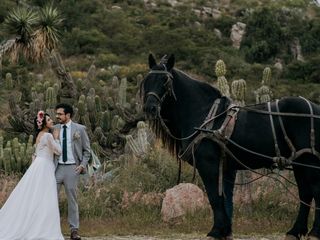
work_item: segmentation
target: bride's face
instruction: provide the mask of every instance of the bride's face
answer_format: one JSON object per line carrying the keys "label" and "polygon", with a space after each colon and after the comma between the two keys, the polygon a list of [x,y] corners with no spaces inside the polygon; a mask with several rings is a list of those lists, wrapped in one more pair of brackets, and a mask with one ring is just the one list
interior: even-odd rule
{"label": "bride's face", "polygon": [[54,127],[53,126],[54,124],[53,125],[53,120],[48,116],[46,116],[46,127],[50,129]]}

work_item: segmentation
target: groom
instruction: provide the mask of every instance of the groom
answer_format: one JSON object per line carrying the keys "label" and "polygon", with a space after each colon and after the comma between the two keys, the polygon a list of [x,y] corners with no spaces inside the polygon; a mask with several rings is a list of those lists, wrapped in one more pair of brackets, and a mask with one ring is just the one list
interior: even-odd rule
{"label": "groom", "polygon": [[86,132],[85,126],[72,122],[73,108],[68,104],[62,103],[55,106],[56,114],[56,118],[59,123],[54,127],[60,130],[60,141],[62,149],[62,154],[56,160],[56,177],[58,193],[62,184],[64,185],[68,203],[68,220],[71,231],[71,240],[81,240],[80,236],[78,235],[79,223],[79,211],[77,201],[77,187],[79,179],[79,174],[86,172],[86,166],[90,158],[90,144],[88,136]]}

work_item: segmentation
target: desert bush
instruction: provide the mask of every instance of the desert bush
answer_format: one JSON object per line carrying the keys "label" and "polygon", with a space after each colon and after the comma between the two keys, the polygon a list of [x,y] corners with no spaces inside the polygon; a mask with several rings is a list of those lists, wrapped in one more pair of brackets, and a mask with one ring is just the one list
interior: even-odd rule
{"label": "desert bush", "polygon": [[267,61],[271,58],[277,55],[282,45],[283,37],[283,33],[279,23],[275,18],[271,9],[266,8],[262,8],[262,9],[255,11],[249,18],[247,25],[245,37],[241,45],[244,50],[246,54],[246,60],[251,63],[256,62],[262,63]]}

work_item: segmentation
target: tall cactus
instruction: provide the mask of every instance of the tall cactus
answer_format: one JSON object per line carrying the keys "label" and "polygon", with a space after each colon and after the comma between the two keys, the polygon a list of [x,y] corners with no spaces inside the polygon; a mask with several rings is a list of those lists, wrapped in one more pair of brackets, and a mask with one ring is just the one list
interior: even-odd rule
{"label": "tall cactus", "polygon": [[266,67],[263,71],[262,84],[263,85],[265,85],[270,86],[271,84],[271,71],[270,67]]}
{"label": "tall cactus", "polygon": [[6,85],[6,89],[10,90],[13,89],[13,83],[12,74],[10,73],[6,73],[5,79]]}
{"label": "tall cactus", "polygon": [[96,75],[96,68],[94,64],[92,64],[89,69],[87,74],[87,78],[89,81],[93,81],[95,79]]}
{"label": "tall cactus", "polygon": [[5,147],[3,147],[3,138],[4,137],[0,136],[0,167],[8,174],[12,172],[21,172],[25,169],[26,169],[31,160],[32,154],[34,151],[33,141],[33,137],[34,136],[30,135],[27,143],[20,143],[18,139],[19,138],[15,138],[10,141],[7,142]]}
{"label": "tall cactus", "polygon": [[138,130],[137,135],[139,145],[143,154],[147,153],[147,152],[149,148],[149,143],[147,137],[147,127],[144,121],[139,121],[137,125]]}
{"label": "tall cactus", "polygon": [[45,93],[45,102],[46,108],[54,108],[57,103],[57,95],[54,88],[52,87],[48,87]]}
{"label": "tall cactus", "polygon": [[139,157],[141,153],[141,150],[140,152],[139,147],[136,140],[133,140],[135,139],[131,136],[133,135],[126,135],[126,141],[130,149],[134,155]]}
{"label": "tall cactus", "polygon": [[127,99],[126,95],[127,87],[127,78],[122,78],[121,81],[118,94],[118,97],[120,105],[123,107],[125,106],[127,101],[126,99]]}
{"label": "tall cactus", "polygon": [[234,80],[231,85],[231,87],[232,97],[235,103],[236,104],[240,106],[244,106],[245,104],[246,85],[246,81],[242,79],[238,80]]}
{"label": "tall cactus", "polygon": [[3,144],[3,140],[4,142],[3,136],[0,136],[0,169],[3,169],[4,164],[3,161],[4,151]]}
{"label": "tall cactus", "polygon": [[224,62],[222,61],[224,60],[218,60],[216,63],[215,67],[215,71],[218,78],[217,81],[217,86],[218,88],[221,92],[223,96],[231,97],[230,96],[230,88],[226,78],[225,77],[226,71],[226,67]]}
{"label": "tall cactus", "polygon": [[256,103],[261,103],[268,102],[272,100],[272,96],[273,94],[270,88],[271,80],[271,69],[268,67],[267,67],[263,70],[263,74],[261,83],[261,87],[259,88],[254,92],[256,97]]}
{"label": "tall cactus", "polygon": [[135,138],[134,139],[132,135],[126,135],[126,139],[127,145],[133,154],[134,155],[137,157],[141,157],[145,155],[149,149],[149,145],[150,146],[147,138],[147,134],[146,130],[147,130],[146,124],[142,121],[139,121],[137,125],[138,130],[137,133],[137,137]]}
{"label": "tall cactus", "polygon": [[110,111],[108,110],[107,110],[103,112],[102,115],[101,123],[101,127],[105,133],[111,129],[112,115]]}

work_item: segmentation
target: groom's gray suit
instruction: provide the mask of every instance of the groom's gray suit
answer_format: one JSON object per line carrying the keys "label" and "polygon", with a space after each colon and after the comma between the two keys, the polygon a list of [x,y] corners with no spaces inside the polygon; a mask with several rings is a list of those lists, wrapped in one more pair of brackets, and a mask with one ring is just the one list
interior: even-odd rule
{"label": "groom's gray suit", "polygon": [[[73,157],[68,155],[67,163],[62,161],[62,156],[55,158],[57,187],[59,192],[61,186],[63,183],[66,192],[68,203],[68,220],[71,230],[79,228],[79,213],[77,201],[77,187],[79,178],[79,174],[75,171],[75,167],[81,165],[83,166],[85,171],[87,165],[91,155],[90,150],[90,142],[88,136],[86,132],[85,126],[75,123],[71,121],[69,132],[69,136],[71,141],[67,146],[72,149],[68,149],[68,153],[72,153]],[[62,123],[54,126],[55,128],[60,129],[60,136],[61,148],[62,146]],[[69,158],[71,159],[69,162]]]}

